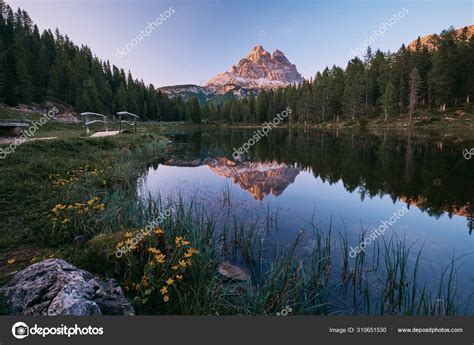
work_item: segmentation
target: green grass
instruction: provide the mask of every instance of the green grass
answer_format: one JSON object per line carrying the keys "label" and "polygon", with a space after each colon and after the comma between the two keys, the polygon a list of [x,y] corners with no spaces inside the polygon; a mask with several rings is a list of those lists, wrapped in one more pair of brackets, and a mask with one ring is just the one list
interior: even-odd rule
{"label": "green grass", "polygon": [[[117,279],[135,305],[139,314],[260,315],[273,315],[290,306],[293,314],[326,315],[330,314],[437,315],[458,314],[461,302],[457,300],[455,258],[428,287],[419,277],[419,263],[423,251],[414,252],[404,239],[393,237],[379,240],[370,254],[362,252],[353,259],[348,257],[348,241],[346,233],[337,233],[331,228],[322,231],[309,221],[309,231],[301,233],[289,249],[273,248],[273,255],[264,259],[261,236],[277,228],[276,217],[269,213],[265,222],[245,226],[237,221],[217,230],[213,217],[191,200],[185,203],[180,197],[166,202],[152,198],[145,202],[137,196],[137,179],[147,170],[147,163],[167,157],[170,153],[166,139],[155,134],[157,126],[141,126],[139,133],[105,138],[84,138],[81,125],[51,124],[52,128],[42,128],[40,135],[55,135],[57,140],[32,142],[18,146],[16,152],[0,162],[0,282],[6,282],[14,271],[25,268],[32,262],[51,257],[60,257],[101,277]],[[177,211],[162,224],[164,237],[152,235],[140,242],[138,248],[118,260],[114,255],[117,244],[126,240],[126,234],[143,228],[162,211],[171,207]],[[193,256],[191,265],[181,270],[183,279],[175,282],[169,290],[170,301],[164,302],[160,291],[166,279],[177,275],[172,267],[183,253],[175,246],[176,237],[184,237],[199,253]],[[251,282],[238,284],[227,284],[216,275],[216,266],[224,259],[239,263],[250,272]],[[148,248],[158,248],[167,258],[162,266],[154,264]],[[314,245],[309,254],[300,257],[298,248],[310,235]],[[73,243],[75,236],[83,236],[86,246],[78,248]],[[229,190],[224,186],[223,201],[230,205]],[[5,309],[0,300],[0,314]],[[17,261],[8,264],[9,258]],[[442,308],[438,302],[444,300]],[[415,257],[415,264],[409,264]]]}

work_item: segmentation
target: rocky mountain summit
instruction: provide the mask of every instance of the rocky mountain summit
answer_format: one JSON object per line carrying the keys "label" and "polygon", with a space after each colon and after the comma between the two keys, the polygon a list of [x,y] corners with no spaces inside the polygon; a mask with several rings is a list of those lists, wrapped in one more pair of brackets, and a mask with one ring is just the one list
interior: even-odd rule
{"label": "rocky mountain summit", "polygon": [[196,96],[201,103],[205,102],[211,99],[222,99],[222,97],[235,97],[239,98],[246,97],[251,90],[258,94],[259,90],[283,87],[295,83],[301,83],[304,79],[297,70],[296,66],[289,61],[283,52],[277,49],[271,54],[260,45],[256,45],[246,57],[241,59],[237,65],[231,65],[230,70],[219,74],[210,79],[205,85],[193,85],[195,84],[169,86],[161,87],[160,90],[171,97],[181,96],[185,100],[192,96]]}
{"label": "rocky mountain summit", "polygon": [[277,49],[271,54],[260,45],[256,45],[245,58],[241,59],[237,65],[232,65],[228,71],[219,74],[209,80],[205,86],[212,89],[219,89],[226,85],[237,85],[244,88],[253,89],[268,89],[280,87],[295,83],[301,83],[304,79],[297,70],[296,66],[288,61],[284,53]]}

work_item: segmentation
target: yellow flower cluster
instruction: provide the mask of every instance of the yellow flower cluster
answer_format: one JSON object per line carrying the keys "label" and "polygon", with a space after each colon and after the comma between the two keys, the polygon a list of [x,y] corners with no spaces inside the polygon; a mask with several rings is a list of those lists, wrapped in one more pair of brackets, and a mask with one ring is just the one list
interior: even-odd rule
{"label": "yellow flower cluster", "polygon": [[105,204],[99,202],[101,198],[95,196],[85,203],[76,203],[67,205],[65,204],[57,204],[51,209],[50,220],[54,222],[60,221],[62,225],[70,222],[70,218],[64,217],[63,219],[59,219],[61,211],[65,210],[69,210],[77,212],[77,214],[83,214],[87,213],[92,210],[96,210],[102,212],[105,210]]}
{"label": "yellow flower cluster", "polygon": [[177,247],[186,246],[184,245],[189,245],[190,243],[190,242],[186,240],[179,236],[178,235],[175,239],[175,243]]}
{"label": "yellow flower cluster", "polygon": [[127,238],[123,241],[121,241],[117,244],[117,248],[120,249],[123,247],[127,247],[131,249],[132,250],[136,250],[138,247],[136,242],[134,242],[131,238]]}
{"label": "yellow flower cluster", "polygon": [[[198,250],[190,246],[192,244],[182,236],[177,236],[172,238],[168,246],[159,240],[160,248],[154,246],[150,246],[144,250],[149,254],[148,261],[145,267],[143,274],[140,279],[138,290],[143,287],[141,299],[138,297],[142,304],[146,304],[154,291],[159,292],[161,300],[165,303],[170,302],[172,287],[177,288],[177,283],[183,280],[183,274],[186,269],[192,265],[192,257],[196,254],[198,254]],[[157,235],[166,233],[162,228],[157,227],[152,231]],[[136,286],[132,284],[132,290]]]}
{"label": "yellow flower cluster", "polygon": [[78,181],[80,176],[85,176],[89,175],[94,176],[99,176],[99,174],[104,172],[104,170],[100,168],[91,168],[88,164],[77,169],[69,171],[66,174],[67,176],[63,178],[60,174],[50,174],[49,177],[53,182],[53,186],[56,187],[64,186],[70,184],[72,184]]}

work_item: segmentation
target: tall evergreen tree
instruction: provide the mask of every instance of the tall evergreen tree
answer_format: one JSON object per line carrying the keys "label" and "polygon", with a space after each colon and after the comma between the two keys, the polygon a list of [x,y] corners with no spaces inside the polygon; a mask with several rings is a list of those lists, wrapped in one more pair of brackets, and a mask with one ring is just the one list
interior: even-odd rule
{"label": "tall evergreen tree", "polygon": [[409,113],[409,123],[411,126],[412,122],[413,112],[414,112],[417,104],[418,103],[419,91],[421,84],[421,79],[417,68],[415,67],[411,70],[410,77],[410,81],[409,86],[410,84],[409,105],[408,109]]}
{"label": "tall evergreen tree", "polygon": [[193,96],[194,97],[191,97],[189,101],[190,113],[191,120],[196,124],[200,124],[201,122],[201,111],[197,97]]}
{"label": "tall evergreen tree", "polygon": [[397,97],[395,88],[391,81],[390,80],[387,84],[385,91],[382,97],[382,106],[384,113],[385,119],[386,124],[388,121],[389,116],[394,116],[397,112]]}

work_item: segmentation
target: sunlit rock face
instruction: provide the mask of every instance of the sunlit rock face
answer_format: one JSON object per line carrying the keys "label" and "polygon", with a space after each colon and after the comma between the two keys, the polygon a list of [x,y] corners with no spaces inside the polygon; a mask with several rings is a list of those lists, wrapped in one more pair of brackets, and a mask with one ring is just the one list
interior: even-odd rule
{"label": "sunlit rock face", "polygon": [[[461,38],[464,33],[466,36],[467,41],[470,37],[474,35],[474,25],[470,25],[465,27],[459,28],[455,30],[455,35],[459,38]],[[433,49],[435,47],[434,42],[436,34],[431,34],[424,36],[420,37],[420,43],[421,47],[425,46],[429,49]],[[407,49],[413,51],[415,51],[418,43],[418,39],[414,39],[411,43],[407,45]]]}
{"label": "sunlit rock face", "polygon": [[168,165],[194,167],[203,165],[207,165],[217,175],[231,179],[233,183],[237,184],[243,189],[250,193],[256,200],[261,200],[269,194],[276,196],[281,195],[286,188],[293,182],[301,170],[299,167],[286,165],[286,164],[274,162],[249,162],[237,163],[224,157],[217,158],[207,158],[203,160],[198,160],[186,161],[173,159],[165,163]]}
{"label": "sunlit rock face", "polygon": [[289,85],[295,83],[300,83],[304,80],[295,65],[289,62],[284,53],[277,49],[271,54],[260,45],[256,45],[245,58],[241,59],[237,65],[232,65],[228,71],[218,74],[207,82],[206,87],[217,90],[222,90],[224,85],[237,85],[241,87],[252,89],[270,89]]}

